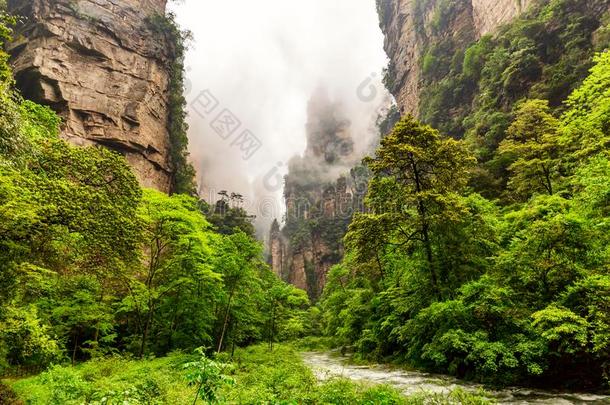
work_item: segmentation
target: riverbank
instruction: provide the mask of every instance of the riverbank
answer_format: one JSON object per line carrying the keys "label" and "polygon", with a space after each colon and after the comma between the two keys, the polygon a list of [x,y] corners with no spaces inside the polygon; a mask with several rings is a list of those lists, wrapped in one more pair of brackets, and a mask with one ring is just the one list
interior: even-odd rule
{"label": "riverbank", "polygon": [[610,404],[610,396],[585,393],[571,393],[510,387],[500,390],[492,390],[479,384],[469,383],[452,377],[402,369],[387,365],[365,364],[355,364],[350,362],[349,358],[341,356],[338,352],[311,351],[303,353],[304,362],[311,368],[319,381],[325,381],[335,378],[346,378],[361,384],[386,384],[403,395],[409,396],[424,392],[444,397],[459,390],[478,396],[489,396],[500,404],[509,405],[527,404],[546,405],[595,405]]}
{"label": "riverbank", "polygon": [[[368,404],[403,405],[446,404],[481,405],[494,403],[481,396],[457,389],[447,395],[423,391],[406,396],[388,384],[381,384],[364,381],[358,382],[346,378],[334,377],[319,382],[314,373],[303,360],[297,348],[289,345],[278,345],[271,352],[266,345],[258,345],[236,351],[232,361],[222,355],[218,360],[227,364],[222,373],[232,382],[218,387],[219,403],[242,404],[271,403],[328,404]],[[138,360],[117,357],[92,361],[76,366],[57,366],[37,376],[19,380],[5,381],[15,392],[20,400],[31,405],[110,404],[122,403],[155,405],[160,404],[192,404],[197,388],[189,385],[184,365],[196,359],[191,355],[177,353],[165,358]]]}

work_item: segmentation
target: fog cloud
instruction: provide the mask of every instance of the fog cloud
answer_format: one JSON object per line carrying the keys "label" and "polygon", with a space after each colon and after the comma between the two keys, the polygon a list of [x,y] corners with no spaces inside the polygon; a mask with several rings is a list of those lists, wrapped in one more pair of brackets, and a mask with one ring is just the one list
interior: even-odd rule
{"label": "fog cloud", "polygon": [[322,87],[330,99],[340,104],[343,114],[349,122],[355,157],[363,155],[376,135],[372,129],[380,106],[387,101],[387,94],[381,83],[381,72],[387,61],[383,48],[383,37],[379,28],[374,0],[235,0],[231,1],[187,0],[181,4],[171,4],[181,26],[192,31],[195,39],[187,55],[187,99],[189,103],[190,145],[191,154],[199,175],[202,197],[211,201],[219,190],[236,191],[246,196],[246,208],[258,217],[257,227],[262,233],[273,218],[282,216],[282,178],[292,157],[305,153],[308,101]]}

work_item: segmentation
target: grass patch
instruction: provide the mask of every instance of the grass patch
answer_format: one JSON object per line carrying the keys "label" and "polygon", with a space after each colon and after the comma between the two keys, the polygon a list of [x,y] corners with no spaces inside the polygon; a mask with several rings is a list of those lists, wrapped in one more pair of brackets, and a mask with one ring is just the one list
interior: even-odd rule
{"label": "grass patch", "polygon": [[[451,405],[455,404],[480,405],[491,403],[483,397],[458,390],[448,396],[420,394],[406,398],[389,386],[374,386],[355,383],[349,380],[338,378],[319,384],[311,371],[303,362],[297,349],[292,345],[279,345],[271,352],[265,344],[237,350],[231,363],[224,371],[235,383],[219,389],[219,403],[238,404],[308,404]],[[56,366],[35,377],[9,382],[12,389],[25,404],[44,405],[98,404],[103,405],[118,404],[145,405],[168,404],[192,404],[196,389],[188,386],[184,364],[194,360],[193,355],[175,354],[164,358],[144,360],[133,360],[116,357],[91,361],[74,367],[66,366]],[[228,364],[227,355],[223,354],[217,359]]]}
{"label": "grass patch", "polygon": [[130,360],[117,357],[91,361],[75,367],[65,366],[55,366],[38,376],[12,382],[11,387],[26,404],[36,405],[90,404],[184,404],[192,402],[195,390],[187,386],[182,365],[193,357],[184,355],[172,355],[164,358],[148,360]]}

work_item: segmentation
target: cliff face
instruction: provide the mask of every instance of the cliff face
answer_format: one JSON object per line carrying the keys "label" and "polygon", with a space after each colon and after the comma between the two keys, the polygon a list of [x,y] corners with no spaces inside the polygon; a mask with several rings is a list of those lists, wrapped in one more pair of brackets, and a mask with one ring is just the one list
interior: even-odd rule
{"label": "cliff face", "polygon": [[472,0],[472,5],[474,24],[476,31],[477,39],[484,35],[492,32],[497,28],[513,19],[525,11],[532,4],[534,0]]}
{"label": "cliff face", "polygon": [[[319,184],[319,187],[306,189],[292,183],[285,194],[287,210],[285,227],[281,230],[277,221],[272,226],[270,237],[270,263],[275,274],[284,280],[308,292],[309,296],[315,300],[322,294],[326,281],[326,277],[332,266],[339,263],[343,255],[342,239],[354,213],[362,210],[365,191],[359,185],[366,184],[366,181],[359,180],[356,173],[352,170],[352,177],[341,177],[333,183]],[[286,179],[291,180],[289,175]]]}
{"label": "cliff face", "polygon": [[434,44],[443,42],[453,48],[461,48],[489,33],[518,16],[522,12],[526,10],[534,0],[377,0],[382,30],[385,35],[385,49],[390,61],[388,87],[395,97],[402,113],[418,114],[418,107],[422,85],[421,74],[423,58],[428,48]]}
{"label": "cliff face", "polygon": [[61,135],[76,145],[102,145],[124,154],[143,186],[169,191],[171,172],[169,157],[168,109],[169,61],[172,56],[172,47],[165,38],[152,28],[149,17],[165,14],[166,0],[9,0],[9,10],[24,17],[24,22],[18,29],[16,39],[9,49],[18,86],[25,97],[50,106],[60,114],[64,121]]}
{"label": "cliff face", "polygon": [[299,288],[306,290],[313,301],[319,297],[325,285],[327,273],[333,265],[339,263],[343,255],[342,239],[345,234],[354,212],[361,211],[367,182],[366,173],[362,168],[350,169],[354,161],[352,136],[349,122],[344,119],[340,106],[328,99],[322,90],[312,98],[309,105],[307,131],[308,145],[303,157],[298,156],[292,159],[289,165],[289,173],[285,179],[286,224],[282,230],[276,220],[272,227],[269,240],[270,262],[275,273],[283,279]]}

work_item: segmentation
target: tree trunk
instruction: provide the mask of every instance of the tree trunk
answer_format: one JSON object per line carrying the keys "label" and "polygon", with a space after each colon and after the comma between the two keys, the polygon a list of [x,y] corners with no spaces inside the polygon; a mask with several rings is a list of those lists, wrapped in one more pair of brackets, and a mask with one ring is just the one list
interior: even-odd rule
{"label": "tree trunk", "polygon": [[140,358],[144,358],[143,357],[145,350],[146,343],[151,325],[153,316],[154,309],[154,305],[151,305],[142,334],[141,344],[139,356]]}
{"label": "tree trunk", "polygon": [[96,344],[99,343],[100,325],[99,320],[96,325],[96,327],[94,335],[94,341]]}
{"label": "tree trunk", "polygon": [[[167,348],[166,348],[168,352],[171,351],[173,344],[173,334],[178,328],[178,309],[180,305],[180,301],[179,298],[173,306],[172,318],[170,324],[169,331],[168,335]],[[178,293],[177,297],[180,297],[180,293]]]}
{"label": "tree trunk", "polygon": [[549,170],[544,166],[543,165],[543,170],[545,178],[546,184],[545,186],[549,195],[553,195],[554,193],[552,183],[550,170]]}
{"label": "tree trunk", "polygon": [[72,357],[72,366],[76,365],[75,364],[76,352],[77,352],[78,344],[78,340],[80,333],[76,333],[74,337],[74,343]]}
{"label": "tree trunk", "polygon": [[273,345],[275,333],[275,306],[276,305],[272,304],[271,327],[270,328],[269,348],[272,352],[273,350]]}
{"label": "tree trunk", "polygon": [[234,289],[232,289],[231,293],[230,293],[224,318],[223,325],[219,342],[217,350],[217,354],[221,352],[223,343],[227,328],[230,313],[231,303],[233,297],[234,291]]}
{"label": "tree trunk", "polygon": [[429,225],[427,221],[427,212],[426,207],[420,196],[423,190],[422,183],[417,165],[413,160],[411,155],[411,167],[413,171],[417,196],[417,207],[420,217],[422,225],[422,235],[428,263],[429,263],[432,288],[437,298],[442,299],[441,293],[438,284],[438,280],[434,266],[434,260],[431,243],[429,235]]}
{"label": "tree trunk", "polygon": [[383,266],[379,255],[379,251],[378,250],[375,252],[376,260],[377,264],[379,269],[381,281],[383,282],[385,277]]}
{"label": "tree trunk", "polygon": [[428,263],[429,263],[432,287],[437,298],[442,299],[442,296],[438,285],[438,281],[436,271],[434,267],[434,261],[432,249],[431,244],[429,237],[429,232],[427,223],[424,223],[422,230],[423,237],[426,253]]}

